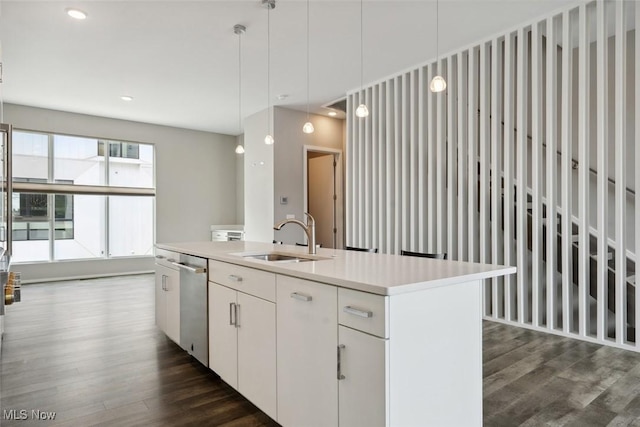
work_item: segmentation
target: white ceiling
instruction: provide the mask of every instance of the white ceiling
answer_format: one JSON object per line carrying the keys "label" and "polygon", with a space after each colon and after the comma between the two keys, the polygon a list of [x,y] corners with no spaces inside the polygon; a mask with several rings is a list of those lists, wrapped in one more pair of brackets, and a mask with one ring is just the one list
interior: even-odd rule
{"label": "white ceiling", "polygon": [[[259,0],[205,1],[59,1],[4,0],[0,2],[0,36],[4,74],[1,89],[4,102],[229,134],[241,133],[238,126],[238,36],[232,31],[235,24],[245,24],[247,32],[242,39],[242,101],[244,118],[267,107],[267,11]],[[363,5],[364,83],[375,81],[436,57],[436,2],[431,0],[365,0]],[[359,50],[360,1],[310,0],[310,108],[312,113],[326,114],[328,110],[321,107],[360,87]],[[532,20],[576,1],[570,0],[441,0],[439,5],[440,53],[450,52]],[[277,0],[276,8],[271,11],[271,103],[306,111],[306,0]],[[79,8],[89,13],[85,21],[73,20],[64,13],[67,7]],[[120,95],[132,95],[135,101],[123,102]],[[288,99],[278,100],[279,94],[288,94]]]}

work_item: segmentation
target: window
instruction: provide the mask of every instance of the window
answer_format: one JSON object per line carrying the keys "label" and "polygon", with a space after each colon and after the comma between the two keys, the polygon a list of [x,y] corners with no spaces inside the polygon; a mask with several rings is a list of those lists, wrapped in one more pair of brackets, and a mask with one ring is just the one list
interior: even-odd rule
{"label": "window", "polygon": [[13,130],[13,174],[14,190],[12,202],[13,220],[13,262],[43,261],[152,255],[155,195],[154,182],[154,145],[73,136],[41,133]]}

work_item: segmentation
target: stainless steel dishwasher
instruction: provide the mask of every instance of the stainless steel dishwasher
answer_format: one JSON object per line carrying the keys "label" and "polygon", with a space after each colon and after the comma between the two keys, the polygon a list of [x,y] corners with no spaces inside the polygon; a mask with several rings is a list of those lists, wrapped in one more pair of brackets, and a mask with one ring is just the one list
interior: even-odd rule
{"label": "stainless steel dishwasher", "polygon": [[207,291],[207,259],[181,254],[179,262],[174,263],[180,270],[180,346],[205,366],[208,366],[208,327],[207,306],[208,302]]}

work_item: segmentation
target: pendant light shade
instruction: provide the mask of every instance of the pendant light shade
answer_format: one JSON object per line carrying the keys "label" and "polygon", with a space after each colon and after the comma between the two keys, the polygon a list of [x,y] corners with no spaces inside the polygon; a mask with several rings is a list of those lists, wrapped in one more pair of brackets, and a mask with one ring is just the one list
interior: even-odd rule
{"label": "pendant light shade", "polygon": [[235,153],[240,154],[244,154],[245,152],[245,150],[243,146],[244,145],[238,144],[235,149]]}
{"label": "pendant light shade", "polygon": [[357,108],[355,113],[357,117],[363,118],[368,116],[369,114],[369,112],[367,106],[364,104],[360,104]]}
{"label": "pendant light shade", "polygon": [[273,136],[271,134],[267,134],[264,139],[264,143],[267,145],[273,145],[275,141],[274,140]]}
{"label": "pendant light shade", "polygon": [[303,126],[303,132],[307,134],[310,134],[314,132],[314,127],[312,123],[308,121]]}
{"label": "pendant light shade", "polygon": [[446,89],[447,85],[445,80],[442,76],[438,75],[432,79],[432,80],[430,84],[430,90],[435,93],[444,91]]}

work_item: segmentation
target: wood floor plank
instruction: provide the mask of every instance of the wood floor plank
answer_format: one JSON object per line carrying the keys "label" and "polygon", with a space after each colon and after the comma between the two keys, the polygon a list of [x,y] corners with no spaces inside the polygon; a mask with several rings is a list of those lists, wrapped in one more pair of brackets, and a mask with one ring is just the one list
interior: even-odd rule
{"label": "wood floor plank", "polygon": [[[6,332],[0,357],[0,410],[37,409],[56,413],[55,421],[17,420],[1,419],[2,426],[158,426],[265,426],[274,427],[278,425],[208,369],[197,362],[156,328],[154,322],[154,279],[151,274],[104,279],[81,280],[23,286],[23,302],[7,307]],[[483,322],[484,426],[640,426],[640,354],[492,322]]]}

